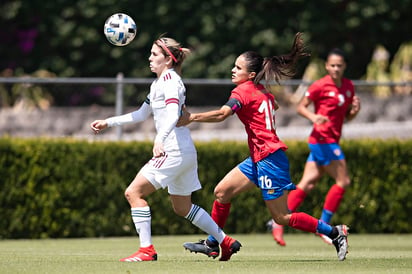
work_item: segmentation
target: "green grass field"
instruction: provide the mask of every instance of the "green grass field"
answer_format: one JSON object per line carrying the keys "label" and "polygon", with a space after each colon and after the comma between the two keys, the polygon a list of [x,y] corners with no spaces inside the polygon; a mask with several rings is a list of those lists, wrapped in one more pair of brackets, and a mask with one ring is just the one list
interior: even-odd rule
{"label": "green grass field", "polygon": [[342,262],[338,261],[334,247],[326,245],[319,238],[309,234],[286,234],[287,247],[277,246],[269,234],[247,235],[234,235],[243,245],[240,252],[234,255],[230,261],[222,262],[209,258],[204,255],[191,253],[183,249],[182,243],[186,241],[196,241],[203,235],[163,236],[157,236],[152,238],[158,253],[158,261],[154,262],[125,263],[117,261],[120,257],[126,257],[137,250],[137,237],[88,239],[11,240],[0,240],[0,273],[101,273],[203,273],[207,274],[220,273],[306,273],[412,273],[412,234],[392,235],[350,235],[349,239],[350,251],[346,260]]}

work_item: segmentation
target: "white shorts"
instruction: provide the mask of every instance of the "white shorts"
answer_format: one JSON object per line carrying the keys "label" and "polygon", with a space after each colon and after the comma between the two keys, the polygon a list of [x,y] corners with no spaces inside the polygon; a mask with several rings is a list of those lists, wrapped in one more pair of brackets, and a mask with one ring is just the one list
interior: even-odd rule
{"label": "white shorts", "polygon": [[156,189],[168,187],[168,194],[177,195],[188,196],[193,192],[202,188],[198,177],[197,154],[195,153],[183,154],[166,153],[164,157],[154,158],[147,162],[140,172]]}

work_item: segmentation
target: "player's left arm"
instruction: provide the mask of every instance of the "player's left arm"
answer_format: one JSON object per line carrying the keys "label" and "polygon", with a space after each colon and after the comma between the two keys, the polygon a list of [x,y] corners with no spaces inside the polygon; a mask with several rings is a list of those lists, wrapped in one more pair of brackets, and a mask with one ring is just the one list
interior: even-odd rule
{"label": "player's left arm", "polygon": [[172,76],[172,78],[164,79],[162,88],[164,91],[165,97],[164,99],[166,115],[165,116],[165,121],[163,121],[163,125],[159,130],[155,138],[153,150],[154,157],[159,157],[164,155],[164,149],[163,144],[166,139],[176,126],[179,116],[180,112],[179,107],[181,98],[178,93],[184,91],[179,88],[180,87],[180,83],[177,78]]}
{"label": "player's left arm", "polygon": [[232,115],[232,110],[229,106],[225,105],[224,105],[219,109],[201,113],[191,113],[189,119],[190,122],[219,122],[223,121],[228,117]]}
{"label": "player's left arm", "polygon": [[359,97],[355,95],[353,98],[352,104],[349,107],[346,116],[347,121],[350,121],[356,117],[359,112],[361,108],[361,102]]}
{"label": "player's left arm", "polygon": [[178,99],[171,99],[171,102],[166,102],[166,106],[167,116],[165,123],[163,123],[167,125],[166,127],[161,129],[157,134],[155,138],[153,150],[153,153],[154,157],[159,157],[164,155],[164,151],[163,144],[165,140],[170,133],[176,125],[179,118],[179,106]]}
{"label": "player's left arm", "polygon": [[182,114],[176,126],[184,126],[189,124],[192,122],[213,122],[215,123],[223,121],[227,118],[232,115],[238,110],[242,107],[242,103],[237,99],[233,97],[230,97],[226,104],[219,109],[201,113],[189,113],[185,107],[182,110]]}

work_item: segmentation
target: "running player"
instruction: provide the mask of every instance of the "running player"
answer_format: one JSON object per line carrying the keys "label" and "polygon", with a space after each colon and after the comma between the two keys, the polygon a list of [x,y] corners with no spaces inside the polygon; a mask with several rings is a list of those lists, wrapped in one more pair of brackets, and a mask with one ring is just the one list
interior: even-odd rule
{"label": "running player", "polygon": [[[291,182],[288,160],[284,151],[288,148],[278,137],[275,130],[274,112],[277,105],[273,95],[260,83],[263,79],[267,85],[284,77],[293,77],[295,65],[300,58],[308,55],[305,51],[302,34],[298,33],[295,38],[291,52],[287,55],[264,58],[256,52],[248,51],[237,57],[232,73],[232,81],[236,86],[226,104],[217,110],[201,113],[193,113],[185,112],[178,125],[183,125],[193,122],[221,122],[235,113],[244,125],[247,133],[250,156],[228,173],[217,185],[214,192],[216,198],[214,202],[211,215],[218,225],[223,228],[229,215],[231,204],[231,199],[238,194],[252,189],[256,187],[260,188],[266,205],[272,217],[277,223],[290,226],[297,229],[313,233],[317,232],[327,235],[332,239],[337,251],[339,260],[345,260],[347,251],[347,225],[332,226],[302,212],[289,213],[287,206],[287,195],[289,191],[295,189],[295,185]],[[210,234],[207,239],[195,243],[187,242],[183,246],[193,252],[199,252],[214,257],[218,252],[218,242]]]}
{"label": "running player", "polygon": [[127,257],[120,259],[121,262],[157,261],[157,253],[152,243],[151,234],[151,210],[145,198],[158,189],[167,187],[174,211],[177,215],[182,216],[207,233],[211,234],[216,238],[222,249],[222,255],[220,260],[229,260],[232,254],[240,250],[241,244],[223,232],[204,209],[192,203],[191,198],[191,193],[202,188],[198,178],[197,169],[197,155],[194,144],[191,138],[189,129],[185,127],[175,127],[185,101],[185,88],[179,75],[182,63],[191,50],[182,47],[174,39],[162,37],[153,43],[149,60],[151,71],[157,75],[150,88],[150,92],[145,101],[138,110],[124,115],[112,117],[104,120],[96,120],[91,123],[91,128],[97,133],[106,128],[131,123],[136,123],[145,120],[153,113],[157,134],[154,141],[153,158],[141,169],[125,191],[125,196],[131,207],[131,215],[140,239],[140,247],[138,251]]}
{"label": "running player", "polygon": [[[308,89],[305,96],[299,104],[297,109],[298,113],[309,120],[313,123],[313,129],[308,140],[310,151],[304,170],[303,176],[297,185],[297,189],[290,192],[288,199],[288,209],[294,213],[299,207],[308,193],[314,188],[321,177],[326,174],[332,177],[335,181],[326,196],[320,220],[329,224],[333,215],[337,210],[343,198],[346,189],[350,184],[350,179],[348,173],[345,157],[339,144],[341,136],[343,124],[345,120],[350,121],[357,115],[360,110],[360,100],[355,94],[353,83],[348,79],[343,77],[346,66],[344,54],[342,50],[338,49],[334,49],[329,52],[325,65],[328,75],[314,82]],[[276,242],[281,245],[286,244],[283,238],[283,226],[272,221],[272,234]],[[332,239],[323,233],[319,234],[326,243],[332,244]],[[308,108],[313,103],[314,105],[314,112]]]}

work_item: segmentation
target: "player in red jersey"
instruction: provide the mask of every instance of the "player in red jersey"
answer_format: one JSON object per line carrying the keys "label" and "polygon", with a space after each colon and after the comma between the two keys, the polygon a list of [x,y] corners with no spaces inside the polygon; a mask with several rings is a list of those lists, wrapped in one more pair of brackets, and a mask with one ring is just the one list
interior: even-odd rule
{"label": "player in red jersey", "polygon": [[[297,186],[296,190],[290,192],[288,199],[288,207],[291,212],[295,212],[306,196],[315,186],[319,179],[326,173],[335,180],[335,183],[330,189],[326,196],[320,220],[326,223],[330,223],[332,217],[338,208],[343,198],[346,189],[350,184],[345,157],[339,145],[339,141],[341,137],[342,127],[345,120],[352,120],[358,113],[360,109],[360,100],[355,94],[353,83],[348,79],[343,77],[346,65],[344,54],[340,49],[334,49],[328,54],[325,68],[329,74],[313,83],[308,89],[305,96],[299,104],[297,108],[298,113],[309,120],[313,123],[313,129],[308,140],[310,153],[304,168],[303,176]],[[283,236],[283,227],[276,222],[272,222],[272,233],[276,242],[281,245],[286,245]],[[332,240],[328,237],[320,233],[320,235],[325,242],[331,244]],[[308,108],[312,103],[314,106],[314,112]]]}
{"label": "player in red jersey", "polygon": [[[242,54],[236,59],[234,68],[232,70],[232,82],[237,85],[232,92],[227,103],[218,110],[193,114],[185,112],[178,125],[185,125],[191,122],[221,122],[235,113],[244,125],[247,133],[250,156],[228,173],[217,185],[214,192],[216,198],[214,202],[211,215],[218,225],[223,228],[229,215],[231,200],[236,195],[256,187],[260,188],[266,205],[272,216],[278,223],[308,232],[325,234],[333,239],[338,255],[339,260],[344,260],[347,252],[347,227],[343,225],[333,227],[302,212],[289,213],[287,206],[287,195],[289,191],[295,189],[290,177],[288,160],[284,151],[288,148],[276,135],[274,114],[277,104],[273,95],[259,82],[263,80],[267,84],[278,82],[282,77],[293,77],[295,65],[300,58],[308,55],[305,51],[302,34],[298,33],[295,38],[291,52],[286,55],[264,58],[256,52],[249,51]],[[184,247],[192,252],[198,252],[211,256],[219,252],[218,245],[215,239],[209,235],[208,239],[193,243],[184,243]]]}

